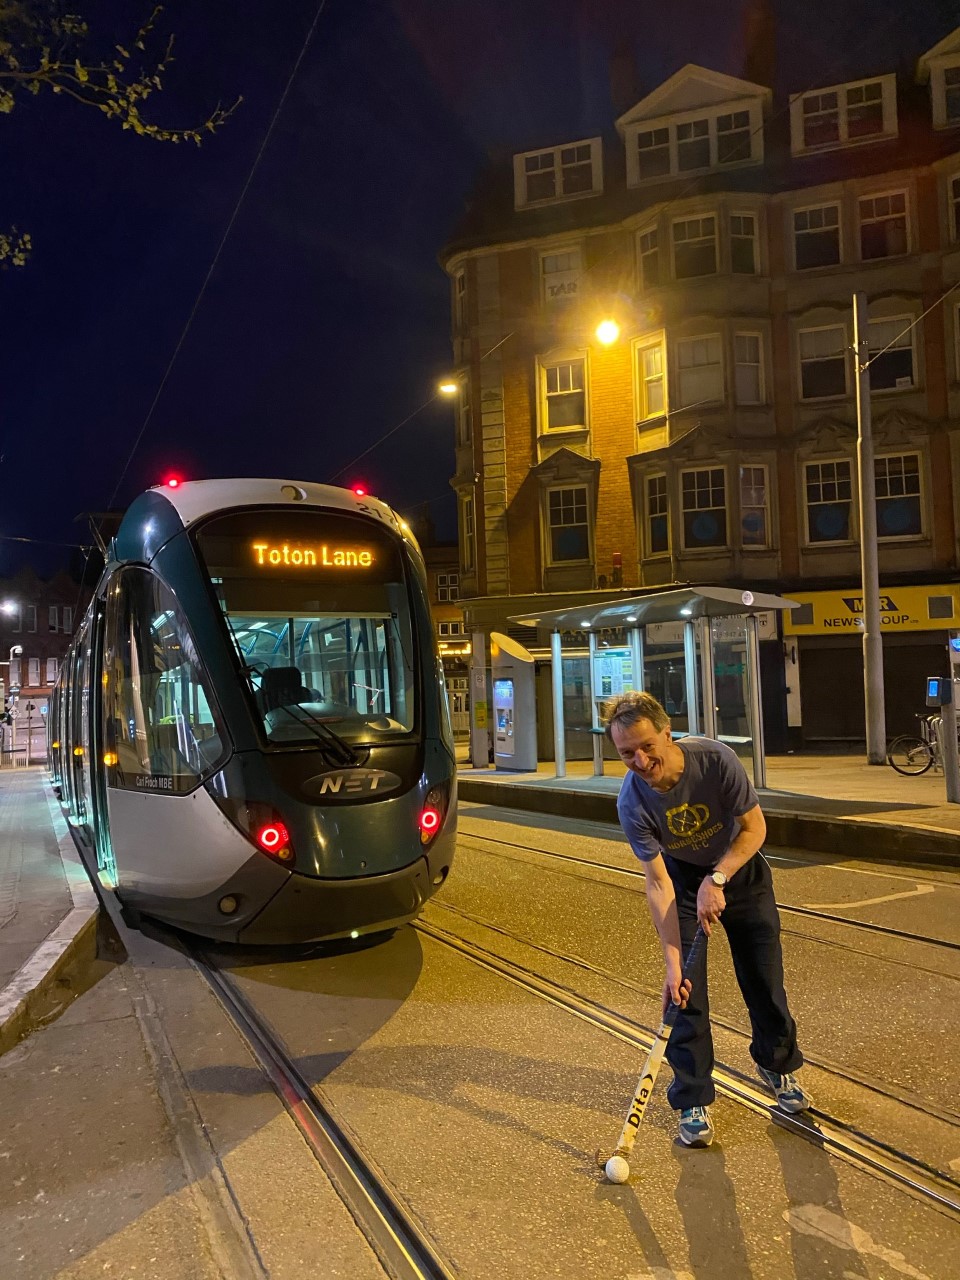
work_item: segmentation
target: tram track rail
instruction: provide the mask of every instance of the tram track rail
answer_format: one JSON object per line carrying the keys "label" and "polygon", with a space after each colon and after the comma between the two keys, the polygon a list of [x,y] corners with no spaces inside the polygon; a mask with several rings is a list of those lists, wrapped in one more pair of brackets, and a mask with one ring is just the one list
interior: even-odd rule
{"label": "tram track rail", "polygon": [[[859,929],[882,936],[930,946],[949,951],[960,951],[960,943],[897,929],[818,910],[814,908],[788,904],[777,900],[777,907],[782,913],[815,919]],[[572,854],[468,832],[460,832],[458,843],[468,840],[480,841],[524,853],[539,856],[640,882],[645,878],[639,869],[617,866]],[[951,975],[944,975],[938,969],[929,971],[949,980]],[[497,856],[521,860],[508,853],[502,853]],[[600,879],[597,877],[577,877],[583,879]],[[795,936],[808,937],[795,931]],[[890,964],[899,962],[886,958]]]}
{"label": "tram track rail", "polygon": [[272,1030],[233,982],[198,948],[189,948],[190,959],[249,1048],[253,1056],[387,1274],[394,1280],[456,1280],[456,1275],[384,1179],[315,1090],[307,1082]]}
{"label": "tram track rail", "polygon": [[[929,1204],[952,1221],[960,1221],[960,1180],[949,1177],[918,1158],[859,1131],[844,1122],[816,1109],[795,1116],[780,1111],[770,1100],[767,1094],[730,1070],[716,1066],[713,1076],[718,1092],[817,1147]],[[598,1029],[603,1030],[644,1055],[653,1044],[654,1033],[535,971],[502,957],[495,952],[421,917],[412,927],[419,933]]]}
{"label": "tram track rail", "polygon": [[[597,978],[655,1002],[661,998],[661,990],[629,979],[593,964],[579,956],[569,955],[525,937],[494,922],[439,900],[430,903],[430,910],[441,910],[484,930],[552,959],[584,971]],[[940,1104],[930,1104],[918,1097],[893,1089],[874,1078],[822,1057],[805,1052],[805,1062],[829,1075],[872,1092],[886,1100],[960,1129],[960,1114]],[[749,1033],[712,1010],[710,1019],[714,1025],[746,1042],[750,1039]],[[654,1028],[638,1022],[640,1029],[653,1037]]]}

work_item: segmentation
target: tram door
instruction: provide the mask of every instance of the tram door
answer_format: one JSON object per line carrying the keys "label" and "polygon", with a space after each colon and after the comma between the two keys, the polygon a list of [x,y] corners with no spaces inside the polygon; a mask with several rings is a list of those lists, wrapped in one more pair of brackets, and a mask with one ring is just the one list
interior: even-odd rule
{"label": "tram door", "polygon": [[92,806],[89,716],[90,626],[85,624],[77,641],[71,692],[71,730],[70,739],[73,744],[72,761],[74,815],[85,843],[92,844]]}

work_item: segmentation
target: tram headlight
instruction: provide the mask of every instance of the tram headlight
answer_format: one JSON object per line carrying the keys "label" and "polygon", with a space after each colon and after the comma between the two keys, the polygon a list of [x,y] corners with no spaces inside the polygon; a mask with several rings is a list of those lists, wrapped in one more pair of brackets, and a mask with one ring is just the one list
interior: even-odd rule
{"label": "tram headlight", "polygon": [[425,799],[419,818],[420,843],[424,848],[430,844],[442,828],[449,800],[449,786],[445,784],[438,784],[430,789]]}

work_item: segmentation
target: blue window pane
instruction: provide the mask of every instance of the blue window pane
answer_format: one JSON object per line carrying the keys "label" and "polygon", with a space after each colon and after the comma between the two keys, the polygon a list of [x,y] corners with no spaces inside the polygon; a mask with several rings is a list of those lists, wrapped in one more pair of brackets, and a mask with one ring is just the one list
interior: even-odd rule
{"label": "blue window pane", "polygon": [[918,496],[907,496],[893,499],[878,500],[877,505],[877,529],[878,537],[897,537],[918,535],[922,532],[921,522],[920,501]]}
{"label": "blue window pane", "polygon": [[586,560],[588,556],[588,537],[586,528],[574,526],[552,529],[552,558],[555,563],[560,562],[578,560]]}
{"label": "blue window pane", "polygon": [[842,541],[849,539],[850,505],[844,501],[836,503],[825,503],[811,508],[809,512],[810,542]]}

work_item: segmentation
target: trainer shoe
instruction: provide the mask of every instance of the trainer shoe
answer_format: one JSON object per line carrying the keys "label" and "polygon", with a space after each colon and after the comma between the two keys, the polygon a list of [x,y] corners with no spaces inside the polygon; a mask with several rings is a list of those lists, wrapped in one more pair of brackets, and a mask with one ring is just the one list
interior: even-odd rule
{"label": "trainer shoe", "polygon": [[694,1107],[681,1110],[679,1126],[679,1139],[685,1146],[707,1147],[712,1143],[714,1136],[714,1129],[712,1125],[707,1107]]}
{"label": "trainer shoe", "polygon": [[794,1074],[780,1075],[761,1066],[757,1066],[758,1075],[775,1096],[780,1109],[790,1114],[794,1114],[807,1110],[813,1105],[811,1097],[806,1093]]}

